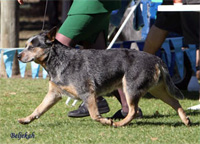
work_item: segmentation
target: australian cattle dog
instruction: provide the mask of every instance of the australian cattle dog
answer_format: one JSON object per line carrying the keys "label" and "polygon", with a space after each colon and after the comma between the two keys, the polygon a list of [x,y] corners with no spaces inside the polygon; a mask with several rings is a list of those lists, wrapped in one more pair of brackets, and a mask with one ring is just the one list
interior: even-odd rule
{"label": "australian cattle dog", "polygon": [[[143,96],[148,92],[157,98],[158,98],[172,107],[178,114],[182,121],[186,125],[190,125],[190,120],[186,115],[177,98],[182,99],[183,95],[180,91],[174,84],[171,79],[166,66],[161,59],[153,55],[143,52],[134,50],[126,49],[94,50],[96,49],[83,50],[67,47],[58,42],[55,38],[56,31],[55,27],[51,30],[42,32],[39,34],[30,38],[26,43],[26,47],[18,56],[19,60],[26,63],[29,62],[34,61],[44,67],[48,73],[49,77],[49,91],[40,105],[36,108],[32,114],[24,118],[17,120],[22,124],[28,124],[39,117],[47,111],[62,98],[62,95],[67,95],[75,99],[79,99],[85,102],[92,119],[106,125],[110,125],[116,127],[127,125],[135,118],[139,100]],[[126,98],[129,109],[128,115],[122,120],[116,122],[111,119],[102,117],[99,112],[96,101],[97,97],[104,95],[117,89],[122,88]]]}

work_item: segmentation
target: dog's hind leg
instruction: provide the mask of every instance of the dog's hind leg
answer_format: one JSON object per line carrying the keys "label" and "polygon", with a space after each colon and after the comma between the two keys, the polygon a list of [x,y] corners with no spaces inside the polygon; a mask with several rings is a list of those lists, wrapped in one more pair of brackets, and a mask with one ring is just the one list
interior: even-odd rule
{"label": "dog's hind leg", "polygon": [[175,99],[175,96],[170,95],[167,91],[164,83],[162,82],[149,91],[152,95],[160,99],[164,102],[171,106],[176,112],[177,110],[177,112],[183,123],[187,126],[191,124],[189,119],[190,118],[186,117],[186,115],[182,107],[177,99]]}
{"label": "dog's hind leg", "polygon": [[[126,125],[130,123],[132,119],[134,119],[136,117],[138,108],[138,104],[139,100],[143,95],[146,92],[142,91],[144,92],[138,91],[137,92],[136,87],[132,86],[134,87],[128,87],[127,84],[125,77],[123,79],[123,88],[124,92],[127,102],[129,109],[128,115],[122,120],[118,122],[114,122],[113,125],[115,127],[125,126]],[[129,92],[128,90],[129,88]]]}
{"label": "dog's hind leg", "polygon": [[128,115],[122,120],[118,122],[114,122],[113,125],[114,127],[118,127],[127,125],[128,124],[136,117],[138,108],[138,103],[141,96],[142,98],[142,95],[141,94],[137,94],[132,97],[128,96],[127,95],[125,91],[125,93],[127,102],[129,109]]}
{"label": "dog's hind leg", "polygon": [[112,123],[113,123],[111,119],[108,119],[101,116],[98,110],[98,109],[95,96],[94,94],[91,94],[87,99],[85,102],[86,102],[86,106],[87,106],[89,112],[92,119],[105,125],[112,125]]}
{"label": "dog's hind leg", "polygon": [[35,109],[33,113],[25,118],[18,119],[18,122],[22,124],[28,124],[32,122],[34,120],[38,118],[47,111],[55,104],[61,99],[61,93],[60,89],[54,84],[55,83],[49,82],[49,89],[48,93],[45,97],[40,105]]}

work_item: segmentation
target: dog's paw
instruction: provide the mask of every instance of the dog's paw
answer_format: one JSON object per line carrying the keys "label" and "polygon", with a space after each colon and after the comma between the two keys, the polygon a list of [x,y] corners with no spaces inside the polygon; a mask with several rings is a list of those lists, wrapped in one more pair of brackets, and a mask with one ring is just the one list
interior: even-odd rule
{"label": "dog's paw", "polygon": [[119,127],[119,125],[115,122],[113,122],[112,126],[115,128]]}
{"label": "dog's paw", "polygon": [[112,126],[116,128],[119,127],[125,126],[127,124],[125,124],[120,121],[116,122],[113,122]]}
{"label": "dog's paw", "polygon": [[108,125],[113,126],[114,121],[112,119],[108,119]]}
{"label": "dog's paw", "polygon": [[106,118],[102,118],[99,120],[101,124],[102,123],[104,125],[108,125],[112,126],[113,124],[113,120],[111,119]]}
{"label": "dog's paw", "polygon": [[23,125],[28,124],[31,122],[29,119],[25,118],[20,118],[22,119],[18,119],[18,122],[21,124],[25,124]]}

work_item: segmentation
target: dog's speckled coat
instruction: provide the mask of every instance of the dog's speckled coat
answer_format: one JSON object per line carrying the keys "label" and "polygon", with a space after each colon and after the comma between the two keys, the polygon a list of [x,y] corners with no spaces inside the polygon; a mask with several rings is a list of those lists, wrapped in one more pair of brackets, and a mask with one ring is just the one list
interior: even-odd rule
{"label": "dog's speckled coat", "polygon": [[[98,50],[90,49],[92,50],[82,50],[69,48],[61,44],[53,38],[55,38],[56,29],[51,29],[53,30],[43,32],[29,39],[27,42],[25,50],[20,53],[18,57],[23,62],[27,62],[34,61],[42,65],[47,71],[50,77],[49,86],[49,92],[42,102],[31,115],[25,118],[19,119],[19,122],[23,124],[27,124],[38,118],[58,101],[64,93],[74,98],[83,100],[87,105],[91,118],[104,124],[115,126],[115,127],[127,125],[135,117],[138,106],[139,99],[148,92],[168,104],[177,111],[181,119],[185,125],[190,125],[190,120],[186,116],[181,106],[176,98],[183,98],[183,96],[179,89],[174,85],[169,75],[167,68],[160,58],[147,53],[134,50],[124,49]],[[118,88],[123,88],[129,108],[129,112],[126,118],[118,122],[114,122],[110,119],[104,118],[99,114],[96,102],[96,97],[103,95],[117,89]]]}

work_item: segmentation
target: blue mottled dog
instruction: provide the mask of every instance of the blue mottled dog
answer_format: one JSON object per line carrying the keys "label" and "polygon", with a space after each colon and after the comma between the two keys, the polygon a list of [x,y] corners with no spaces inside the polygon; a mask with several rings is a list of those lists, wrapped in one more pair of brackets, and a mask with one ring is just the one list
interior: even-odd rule
{"label": "blue mottled dog", "polygon": [[[182,121],[185,125],[189,125],[190,121],[176,98],[183,98],[183,96],[179,89],[174,85],[169,75],[167,68],[160,58],[147,53],[134,50],[124,49],[98,50],[91,49],[89,50],[82,50],[69,48],[63,45],[56,40],[55,39],[56,30],[55,28],[49,31],[45,31],[29,39],[26,44],[26,48],[18,55],[19,60],[23,62],[29,62],[34,61],[44,67],[48,73],[50,78],[49,83],[49,90],[46,96],[40,105],[35,110],[32,114],[24,118],[17,120],[22,124],[28,124],[38,118],[48,110],[62,98],[62,95],[67,95],[73,98],[83,100],[86,104],[92,119],[101,123],[117,127],[127,125],[136,116],[136,112],[140,98],[148,92],[160,99],[172,107],[179,115]],[[124,92],[129,108],[129,113],[122,121],[115,122],[111,119],[105,118],[100,115],[96,102],[97,97],[111,92],[119,88],[122,88]]]}

